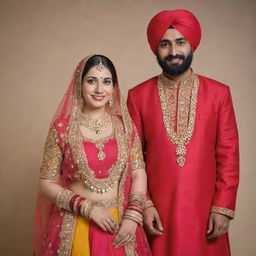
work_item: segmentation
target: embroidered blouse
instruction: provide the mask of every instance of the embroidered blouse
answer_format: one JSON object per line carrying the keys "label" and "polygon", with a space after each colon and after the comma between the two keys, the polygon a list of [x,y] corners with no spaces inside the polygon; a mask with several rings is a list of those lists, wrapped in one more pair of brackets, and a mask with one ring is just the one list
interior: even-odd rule
{"label": "embroidered blouse", "polygon": [[[63,143],[64,139],[59,133],[55,124],[49,131],[46,141],[44,152],[43,160],[40,173],[40,178],[43,179],[58,181],[61,174],[72,181],[80,179],[77,173],[77,166],[73,159],[69,143]],[[117,141],[115,137],[111,137],[104,141],[104,147],[102,150],[106,156],[103,160],[99,160],[98,155],[99,151],[96,145],[97,141],[95,141],[84,139],[83,144],[87,159],[89,168],[93,171],[93,176],[97,179],[103,179],[109,176],[108,170],[116,164],[118,156],[118,148]],[[144,164],[140,141],[137,131],[134,138],[132,147],[130,161],[131,171],[138,169],[144,169],[145,165]],[[63,128],[63,126],[58,126],[59,122],[57,125],[58,128]],[[62,150],[61,145],[65,145]],[[63,155],[63,151],[65,152]]]}

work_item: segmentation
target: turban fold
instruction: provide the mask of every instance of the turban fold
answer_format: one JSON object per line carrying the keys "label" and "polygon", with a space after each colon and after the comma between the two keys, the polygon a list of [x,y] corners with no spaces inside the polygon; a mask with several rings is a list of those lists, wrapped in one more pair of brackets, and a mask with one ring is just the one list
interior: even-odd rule
{"label": "turban fold", "polygon": [[147,33],[148,41],[153,52],[156,54],[159,42],[169,27],[171,26],[175,29],[186,38],[189,42],[194,52],[198,46],[200,42],[201,36],[201,30],[200,25],[196,17],[189,11],[185,10],[178,9],[173,11],[166,10],[160,12],[153,17],[150,22],[147,29]]}

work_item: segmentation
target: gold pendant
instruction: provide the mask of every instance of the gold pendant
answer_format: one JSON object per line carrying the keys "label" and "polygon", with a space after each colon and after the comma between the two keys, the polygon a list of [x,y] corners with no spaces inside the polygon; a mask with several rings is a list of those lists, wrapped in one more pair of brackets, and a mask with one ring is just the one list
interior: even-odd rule
{"label": "gold pendant", "polygon": [[186,161],[185,157],[184,157],[186,154],[186,148],[184,144],[185,143],[179,143],[177,146],[176,150],[176,154],[178,157],[176,160],[177,164],[181,167],[183,167]]}
{"label": "gold pendant", "polygon": [[106,155],[103,151],[104,145],[102,142],[97,142],[95,145],[96,147],[99,151],[97,155],[99,160],[101,160],[101,161],[105,159]]}
{"label": "gold pendant", "polygon": [[177,164],[181,167],[183,167],[186,161],[185,157],[181,156],[179,156],[176,160]]}
{"label": "gold pendant", "polygon": [[97,155],[99,160],[104,160],[106,156],[106,154],[101,150],[100,150]]}

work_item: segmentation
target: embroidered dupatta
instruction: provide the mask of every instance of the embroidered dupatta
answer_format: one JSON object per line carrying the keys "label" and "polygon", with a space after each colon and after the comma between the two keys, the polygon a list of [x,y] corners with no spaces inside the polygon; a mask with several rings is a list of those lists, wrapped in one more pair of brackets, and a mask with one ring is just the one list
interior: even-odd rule
{"label": "embroidered dupatta", "polygon": [[[53,177],[41,172],[40,177],[48,179],[49,177],[57,182],[63,187],[68,189],[72,181],[80,178],[79,171],[85,167],[81,161],[81,156],[79,149],[77,134],[77,130],[79,127],[77,120],[82,108],[82,98],[81,94],[82,76],[83,70],[87,60],[93,56],[89,56],[81,61],[78,65],[74,73],[70,84],[53,118],[47,140],[55,140],[57,144],[57,151],[62,160],[60,168],[54,172]],[[39,256],[58,255],[70,255],[72,246],[72,242],[76,221],[76,215],[67,211],[57,209],[54,204],[50,202],[40,195],[37,198],[33,236],[33,255]],[[113,99],[114,105],[107,107],[106,111],[112,115],[118,121],[119,125],[117,129],[118,136],[123,138],[124,144],[118,149],[126,152],[124,160],[126,164],[119,182],[118,193],[118,203],[119,219],[121,219],[124,211],[127,207],[131,184],[131,174],[130,176],[131,165],[136,166],[136,163],[131,162],[131,155],[134,153],[133,144],[139,140],[136,129],[130,118],[126,105],[120,95],[120,91],[118,83],[114,87]],[[125,247],[125,255],[151,255],[149,248],[147,244],[145,234],[142,227],[138,227],[136,233],[136,238],[135,243],[131,243]],[[49,161],[46,161],[45,165],[52,164],[56,162],[51,159],[54,152],[54,146],[45,144],[45,155],[49,154]],[[73,167],[78,170],[72,172]],[[116,253],[112,251],[108,253]]]}

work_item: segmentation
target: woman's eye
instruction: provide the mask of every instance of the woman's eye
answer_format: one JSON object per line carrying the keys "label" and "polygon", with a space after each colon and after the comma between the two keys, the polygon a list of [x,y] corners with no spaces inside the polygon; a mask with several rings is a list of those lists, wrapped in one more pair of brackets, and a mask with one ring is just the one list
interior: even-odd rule
{"label": "woman's eye", "polygon": [[95,82],[95,80],[93,79],[88,79],[87,82],[89,84],[94,84]]}
{"label": "woman's eye", "polygon": [[108,80],[104,80],[103,83],[106,85],[110,85],[112,82],[109,78]]}

